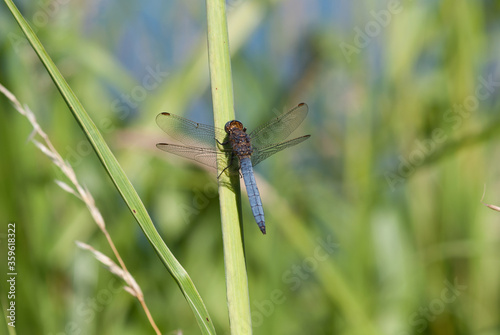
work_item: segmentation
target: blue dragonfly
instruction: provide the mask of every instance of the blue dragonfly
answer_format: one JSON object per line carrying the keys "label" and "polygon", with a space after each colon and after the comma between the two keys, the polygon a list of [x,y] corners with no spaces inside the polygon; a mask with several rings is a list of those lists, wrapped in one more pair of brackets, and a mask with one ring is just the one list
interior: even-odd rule
{"label": "blue dragonfly", "polygon": [[[253,215],[262,233],[266,234],[265,222],[263,208],[252,167],[279,151],[298,144],[309,138],[310,134],[286,141],[283,141],[302,123],[308,112],[308,105],[301,102],[298,106],[262,125],[249,133],[240,121],[234,120],[227,122],[223,129],[195,122],[173,114],[164,112],[157,115],[156,120],[159,127],[171,137],[185,145],[180,145],[165,143],[159,143],[155,146],[161,150],[194,160],[211,167],[217,168],[217,161],[225,167],[221,173],[231,166],[236,157],[239,162],[239,167],[245,183]],[[229,156],[229,166],[227,162]]]}

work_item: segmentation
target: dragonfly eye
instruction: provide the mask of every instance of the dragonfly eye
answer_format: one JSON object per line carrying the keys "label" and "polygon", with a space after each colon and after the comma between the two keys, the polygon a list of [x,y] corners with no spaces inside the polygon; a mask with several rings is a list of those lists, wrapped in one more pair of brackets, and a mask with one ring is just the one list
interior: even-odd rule
{"label": "dragonfly eye", "polygon": [[227,134],[228,132],[229,134],[230,126],[230,125],[232,121],[230,121],[226,123],[224,128]]}
{"label": "dragonfly eye", "polygon": [[236,120],[232,120],[227,122],[224,128],[226,132],[227,133],[228,133],[235,129],[240,129],[244,130],[247,128],[243,128],[243,124],[240,121]]}

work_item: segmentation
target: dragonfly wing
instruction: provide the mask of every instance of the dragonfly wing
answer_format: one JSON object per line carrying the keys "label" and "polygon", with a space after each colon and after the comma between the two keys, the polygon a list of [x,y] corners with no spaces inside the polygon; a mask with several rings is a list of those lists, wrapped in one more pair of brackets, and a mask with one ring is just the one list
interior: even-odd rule
{"label": "dragonfly wing", "polygon": [[164,112],[157,115],[156,121],[159,127],[166,133],[176,140],[177,140],[190,147],[199,147],[210,148],[215,146],[215,138],[221,142],[224,141],[225,131],[206,124],[197,123],[179,116],[169,113]]}
{"label": "dragonfly wing", "polygon": [[304,141],[310,137],[310,135],[306,135],[301,137],[297,138],[284,142],[274,145],[269,146],[264,148],[258,148],[253,151],[251,158],[253,167],[259,163],[274,154],[287,148],[298,144]]}
{"label": "dragonfly wing", "polygon": [[214,149],[210,148],[204,148],[183,146],[172,144],[163,143],[159,143],[155,146],[160,149],[167,152],[183,157],[194,160],[200,163],[216,169],[217,167],[217,160],[218,158],[222,159],[226,156],[224,152],[218,152]]}
{"label": "dragonfly wing", "polygon": [[302,122],[308,113],[308,107],[306,103],[301,103],[296,107],[263,125],[257,128],[252,132],[250,134],[253,148],[263,148],[275,143],[281,142],[287,138]]}

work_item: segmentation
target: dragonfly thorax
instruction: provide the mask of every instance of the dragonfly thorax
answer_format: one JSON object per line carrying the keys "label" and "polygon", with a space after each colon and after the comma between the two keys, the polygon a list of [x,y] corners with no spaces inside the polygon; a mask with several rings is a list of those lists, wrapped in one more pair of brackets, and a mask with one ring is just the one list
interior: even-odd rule
{"label": "dragonfly thorax", "polygon": [[225,130],[228,134],[228,139],[233,151],[238,157],[249,156],[252,154],[253,150],[249,136],[246,132],[246,128],[244,128],[242,122],[235,120],[233,120],[226,123]]}

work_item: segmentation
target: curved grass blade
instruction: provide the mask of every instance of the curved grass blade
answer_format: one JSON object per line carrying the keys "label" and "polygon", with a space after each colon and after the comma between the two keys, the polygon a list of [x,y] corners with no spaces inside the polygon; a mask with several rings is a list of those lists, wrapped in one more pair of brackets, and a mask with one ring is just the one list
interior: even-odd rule
{"label": "curved grass blade", "polygon": [[160,258],[179,286],[193,312],[203,334],[215,334],[215,329],[204,303],[187,273],[168,248],[156,230],[141,200],[93,122],[47,53],[29,25],[11,0],[4,0],[8,7],[53,80],[72,113],[84,132],[110,177],[138,223]]}

